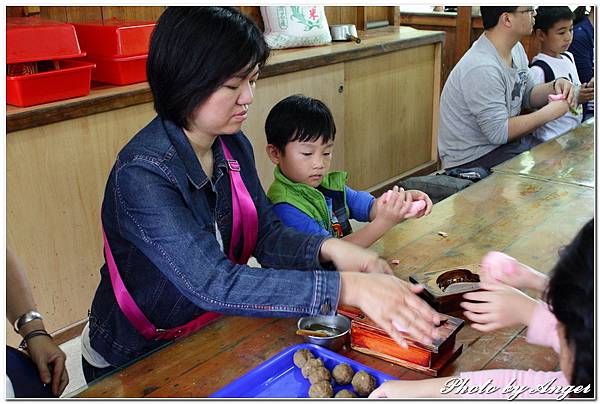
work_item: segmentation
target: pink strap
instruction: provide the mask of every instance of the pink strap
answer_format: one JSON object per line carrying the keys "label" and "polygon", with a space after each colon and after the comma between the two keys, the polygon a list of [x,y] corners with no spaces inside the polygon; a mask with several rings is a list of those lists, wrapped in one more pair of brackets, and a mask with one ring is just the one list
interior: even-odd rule
{"label": "pink strap", "polygon": [[[232,231],[229,252],[229,258],[235,263],[246,264],[256,245],[258,229],[258,218],[256,208],[252,199],[241,177],[239,163],[232,156],[230,152],[221,138],[219,138],[228,164],[231,185],[233,218]],[[241,257],[237,260],[234,255],[235,247],[239,241],[242,233],[244,238]]]}

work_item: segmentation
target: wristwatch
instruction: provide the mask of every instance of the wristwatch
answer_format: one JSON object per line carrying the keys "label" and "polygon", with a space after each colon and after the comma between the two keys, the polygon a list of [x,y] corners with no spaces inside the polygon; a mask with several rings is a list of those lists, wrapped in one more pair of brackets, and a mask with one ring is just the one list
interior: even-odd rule
{"label": "wristwatch", "polygon": [[42,315],[38,312],[34,310],[30,310],[16,319],[13,325],[13,327],[16,333],[19,333],[20,329],[25,325],[30,322],[37,319],[42,320],[44,320],[43,319]]}

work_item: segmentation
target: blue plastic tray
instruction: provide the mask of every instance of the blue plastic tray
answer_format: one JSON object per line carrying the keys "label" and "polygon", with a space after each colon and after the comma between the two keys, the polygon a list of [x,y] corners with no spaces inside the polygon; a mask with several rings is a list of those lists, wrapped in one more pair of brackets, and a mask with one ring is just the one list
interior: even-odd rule
{"label": "blue plastic tray", "polygon": [[[322,359],[326,368],[331,371],[338,363],[345,363],[351,366],[355,372],[362,370],[366,371],[376,379],[377,386],[386,381],[397,379],[393,377],[338,354],[320,346],[309,344],[298,344],[286,349],[211,395],[212,398],[308,398],[308,393],[310,386],[310,382],[302,376],[301,370],[293,364],[293,355],[298,349],[307,348],[317,357]],[[351,384],[343,385],[333,384],[334,394],[343,389],[348,389],[354,391]]]}

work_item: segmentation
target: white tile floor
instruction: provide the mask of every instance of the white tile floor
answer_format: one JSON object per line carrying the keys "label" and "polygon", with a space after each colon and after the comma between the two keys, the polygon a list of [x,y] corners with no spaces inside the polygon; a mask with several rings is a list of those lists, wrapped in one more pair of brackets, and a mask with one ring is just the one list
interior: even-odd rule
{"label": "white tile floor", "polygon": [[86,384],[83,374],[81,362],[81,346],[80,337],[77,337],[60,345],[60,348],[66,353],[67,357],[66,365],[69,376],[69,383],[64,392],[62,397],[66,396],[82,387]]}

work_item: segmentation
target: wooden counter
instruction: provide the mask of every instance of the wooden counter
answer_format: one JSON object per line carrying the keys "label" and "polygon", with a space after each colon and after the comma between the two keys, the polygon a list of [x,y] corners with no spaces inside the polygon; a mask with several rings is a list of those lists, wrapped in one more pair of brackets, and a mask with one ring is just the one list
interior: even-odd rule
{"label": "wooden counter", "polygon": [[[119,87],[95,87],[89,96],[26,108],[7,107],[7,240],[24,262],[36,301],[44,317],[48,330],[55,331],[84,320],[99,279],[99,268],[103,262],[100,223],[100,207],[107,178],[117,153],[129,139],[155,116],[147,83]],[[437,169],[436,137],[440,87],[439,82],[444,33],[421,31],[406,27],[386,27],[361,33],[362,43],[336,43],[322,47],[273,51],[258,83],[256,95],[243,129],[253,144],[259,176],[265,189],[271,184],[273,167],[265,152],[264,121],[273,105],[286,96],[299,93],[321,99],[332,111],[337,126],[336,145],[332,168],[349,171],[350,185],[358,189],[374,189],[413,172]],[[10,344],[19,342],[10,330],[6,335]]]}
{"label": "wooden counter", "polygon": [[[384,258],[400,260],[401,264],[394,268],[397,276],[406,280],[410,274],[457,265],[479,262],[488,250],[501,250],[546,273],[554,266],[559,248],[567,243],[593,214],[594,191],[590,188],[541,180],[517,175],[496,173],[436,205],[430,216],[417,220],[410,220],[397,226],[374,247]],[[173,343],[75,393],[79,397],[91,398],[146,397],[206,397],[291,345],[303,342],[295,333],[296,319],[267,319],[227,317],[187,338]],[[481,369],[513,368],[552,371],[558,366],[558,357],[552,350],[527,344],[525,328],[520,326],[485,334],[466,326],[458,333],[457,341],[464,344],[462,355],[442,372],[444,376]],[[428,376],[352,351],[342,351],[343,355],[401,379],[422,379]],[[439,237],[438,231],[448,232],[448,238]]]}
{"label": "wooden counter", "polygon": [[522,154],[493,168],[494,172],[512,173],[541,179],[593,187],[595,183],[595,163],[594,120],[593,117],[577,128],[551,140],[541,144]]}

